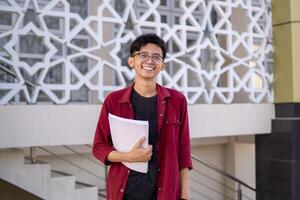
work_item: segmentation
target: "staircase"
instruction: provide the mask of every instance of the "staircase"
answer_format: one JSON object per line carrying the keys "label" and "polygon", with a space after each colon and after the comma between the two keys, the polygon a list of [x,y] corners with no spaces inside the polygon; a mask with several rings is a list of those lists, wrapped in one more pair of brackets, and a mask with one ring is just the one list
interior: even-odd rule
{"label": "staircase", "polygon": [[[0,150],[0,178],[20,188],[33,194],[42,199],[51,200],[102,200],[106,199],[106,192],[102,183],[105,183],[105,177],[108,169],[101,165],[96,167],[106,172],[101,175],[100,170],[96,172],[91,167],[92,163],[99,164],[85,154],[80,153],[75,147],[65,146],[55,147],[56,149],[61,148],[67,149],[79,157],[76,158],[82,158],[85,165],[85,169],[65,154],[58,154],[46,147],[38,147],[49,154],[45,160],[45,156],[35,156],[36,162],[33,164],[29,162],[24,151],[16,149],[10,149]],[[247,184],[210,163],[197,157],[192,155],[193,162],[195,168],[191,171],[190,180],[190,200],[255,200],[256,190]],[[94,180],[87,181],[83,176],[88,175],[98,179],[99,186],[95,186]],[[61,162],[59,167],[54,159],[58,159],[70,165],[63,166]],[[72,171],[72,167],[85,172],[85,174]],[[90,145],[82,145],[87,148],[90,153]],[[223,180],[228,179],[227,182]],[[89,159],[90,163],[87,162]]]}
{"label": "staircase", "polygon": [[24,151],[12,149],[0,150],[0,178],[17,186],[43,199],[52,200],[98,200],[98,190],[96,186],[91,186],[84,184],[76,183],[75,176],[65,174],[51,171],[51,166],[48,164],[34,163],[36,164],[25,164],[24,155],[25,157]]}

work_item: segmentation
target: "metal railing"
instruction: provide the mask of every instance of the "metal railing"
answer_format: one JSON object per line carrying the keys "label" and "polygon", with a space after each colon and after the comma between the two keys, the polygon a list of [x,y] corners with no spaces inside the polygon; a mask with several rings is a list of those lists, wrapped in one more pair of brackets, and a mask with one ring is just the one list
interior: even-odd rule
{"label": "metal railing", "polygon": [[[225,193],[214,188],[210,186],[205,183],[198,180],[191,176],[191,180],[204,187],[211,191],[212,191],[220,195],[225,199],[235,200],[233,199],[241,200],[244,198],[249,200],[253,200],[250,197],[243,193],[242,187],[244,187],[248,189],[255,195],[256,193],[256,189],[251,186],[243,181],[230,174],[222,169],[219,168],[205,160],[201,159],[198,157],[194,155],[192,155],[192,160],[210,169],[218,174],[223,176],[233,181],[233,183],[237,184],[237,189],[236,189],[225,184],[225,183],[215,179],[202,172],[198,169],[193,169],[193,173],[194,172],[201,175],[201,176],[206,178],[218,184],[234,193],[236,195],[229,196]],[[198,191],[196,192],[203,196],[205,194],[200,194],[202,193]],[[196,191],[194,190],[196,189],[192,188],[190,189]],[[211,199],[210,197],[206,198],[207,199]]]}
{"label": "metal railing", "polygon": [[[190,199],[195,200],[203,199],[214,200],[213,193],[217,195],[223,199],[236,200],[234,199],[240,200],[245,199],[252,200],[250,197],[243,193],[242,186],[248,189],[255,194],[257,190],[251,186],[243,181],[230,174],[209,162],[202,159],[192,154],[192,158],[194,162],[194,167],[200,164],[208,168],[214,172],[225,177],[230,179],[236,184],[237,188],[230,186],[226,185],[222,180],[217,179],[213,177],[203,170],[196,168],[191,171],[191,172],[199,175],[210,181],[203,181],[203,179],[196,176],[191,175],[190,180],[195,184],[191,184],[190,191],[198,196]],[[85,153],[81,153],[73,148],[64,144],[62,147],[75,154],[93,163],[98,165],[102,168],[104,168],[104,177],[100,176],[96,173],[86,169],[86,166],[81,166],[73,162],[58,154],[53,152],[45,147],[38,146],[33,148],[39,149],[56,158],[65,162],[102,181],[106,183],[107,177],[107,166],[105,166],[99,162],[91,158]],[[219,190],[213,186],[208,182],[212,182],[219,185],[221,187],[235,194],[231,195],[225,192]],[[39,159],[35,155],[32,148],[30,148],[30,159],[33,163],[35,162],[39,162]],[[98,189],[99,196],[106,197],[106,187]],[[207,193],[198,189],[201,187],[211,192]],[[89,153],[92,147],[91,145],[83,145],[89,148]]]}

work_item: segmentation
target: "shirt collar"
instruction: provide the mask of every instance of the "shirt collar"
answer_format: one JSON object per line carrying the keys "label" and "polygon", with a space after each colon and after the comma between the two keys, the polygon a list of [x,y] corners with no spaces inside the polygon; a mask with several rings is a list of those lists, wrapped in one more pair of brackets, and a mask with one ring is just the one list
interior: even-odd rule
{"label": "shirt collar", "polygon": [[[134,85],[134,83],[132,83],[129,87],[125,88],[125,90],[118,102],[121,103],[130,103],[130,99],[131,95]],[[156,86],[158,98],[159,99],[163,100],[169,97],[170,97],[170,93],[166,88],[161,86],[162,85],[156,84]]]}

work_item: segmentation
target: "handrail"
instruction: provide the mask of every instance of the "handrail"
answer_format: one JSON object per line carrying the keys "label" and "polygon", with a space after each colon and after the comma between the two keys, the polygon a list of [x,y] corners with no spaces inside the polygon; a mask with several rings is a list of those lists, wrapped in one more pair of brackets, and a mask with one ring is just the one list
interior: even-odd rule
{"label": "handrail", "polygon": [[193,172],[195,172],[201,175],[202,176],[203,176],[220,185],[221,185],[227,189],[228,189],[233,192],[237,192],[236,190],[222,182],[219,181],[213,178],[202,172],[197,169],[193,169]]}
{"label": "handrail", "polygon": [[[234,200],[234,199],[221,192],[210,186],[206,184],[201,182],[197,179],[191,176],[190,179],[196,183],[201,185],[206,188],[218,194],[223,197],[224,197],[224,199]],[[193,189],[192,185],[191,187],[190,185],[191,189]]]}
{"label": "handrail", "polygon": [[253,191],[256,191],[256,189],[250,186],[244,182],[240,180],[232,175],[217,167],[207,161],[205,161],[192,154],[193,155],[191,155],[193,159],[200,163],[217,172],[226,177],[231,179],[236,182],[244,186]]}
{"label": "handrail", "polygon": [[[230,174],[212,164],[205,160],[201,159],[196,156],[192,154],[192,159],[205,166],[224,176],[238,183],[238,190],[233,190],[233,191],[238,193],[238,199],[242,199],[242,196],[247,197],[247,199],[251,199],[241,193],[241,185],[255,192],[257,190],[249,185]],[[36,147],[39,148],[48,153],[72,165],[94,176],[103,180],[106,180],[106,176],[105,178],[101,177],[94,173],[89,171],[86,169],[52,152],[47,149],[40,146]],[[79,155],[84,156],[84,158],[88,159],[91,161],[96,162],[85,155],[83,155],[77,151],[72,148],[65,145],[63,145],[63,147]],[[212,190],[220,195],[221,195],[227,199],[231,199],[230,197],[218,191],[214,190]],[[200,195],[204,195],[204,196],[209,199],[211,198],[201,193]],[[209,185],[203,185],[206,187],[209,189]],[[87,147],[91,147],[90,145],[86,145]],[[97,162],[97,164],[101,165],[101,164]]]}
{"label": "handrail", "polygon": [[[7,73],[8,74],[14,77],[15,78],[19,78],[17,76],[13,71],[6,68],[1,64],[0,65],[0,69]],[[33,88],[38,87],[36,85],[27,80],[24,80],[26,85]]]}
{"label": "handrail", "polygon": [[39,148],[48,153],[70,164],[84,171],[89,174],[94,176],[102,180],[106,180],[103,177],[99,176],[98,175],[98,174],[93,173],[86,169],[68,160],[67,160],[61,156],[58,155],[48,150],[47,149],[40,146],[36,147]]}
{"label": "handrail", "polygon": [[[230,174],[219,168],[215,166],[207,161],[203,160],[192,154],[191,156],[192,158],[193,159],[209,168],[230,179],[238,183],[238,189],[237,191],[232,188],[228,188],[235,192],[238,192],[239,197],[240,195],[239,199],[241,199],[241,196],[245,196],[248,200],[249,198],[241,193],[241,190],[240,185],[242,185],[251,190],[255,192],[256,192],[256,189],[250,186],[246,183]],[[90,145],[86,145],[87,147],[92,148],[92,146]],[[225,198],[229,198],[229,197],[225,195]],[[215,192],[217,192],[216,190]]]}
{"label": "handrail", "polygon": [[[205,194],[204,194],[200,192],[198,192],[200,191],[193,188],[191,188],[191,192],[192,191],[198,194],[199,195],[200,195],[205,198],[209,200],[214,200],[214,199]],[[195,200],[193,198],[190,199]]]}
{"label": "handrail", "polygon": [[[197,169],[194,168],[192,171],[192,173],[194,172],[209,179],[214,182],[221,185],[226,189],[228,189],[232,192],[237,193],[242,193],[240,189],[240,191],[233,188],[213,178],[202,172]],[[197,179],[196,179],[192,176],[191,175],[191,180],[198,184],[199,184],[217,193],[221,195],[226,199],[232,199],[224,193],[221,192],[214,189],[210,188],[206,185],[201,182]],[[244,194],[242,194],[242,197],[244,197],[249,200],[254,200]],[[192,187],[191,188],[192,190]]]}
{"label": "handrail", "polygon": [[103,166],[103,164],[94,160],[90,158],[84,154],[77,151],[66,145],[63,145],[63,147],[73,152],[78,155],[80,155],[80,156],[85,158],[90,161],[101,166]]}

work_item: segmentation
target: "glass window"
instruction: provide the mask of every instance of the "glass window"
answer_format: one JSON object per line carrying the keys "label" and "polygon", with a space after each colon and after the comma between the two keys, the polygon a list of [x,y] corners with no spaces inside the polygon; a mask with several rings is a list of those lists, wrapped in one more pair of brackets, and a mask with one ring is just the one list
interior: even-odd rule
{"label": "glass window", "polygon": [[0,25],[12,25],[12,15],[10,13],[4,12],[0,12]]}

